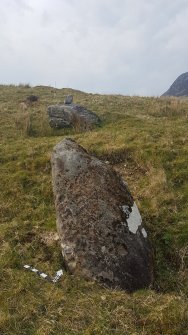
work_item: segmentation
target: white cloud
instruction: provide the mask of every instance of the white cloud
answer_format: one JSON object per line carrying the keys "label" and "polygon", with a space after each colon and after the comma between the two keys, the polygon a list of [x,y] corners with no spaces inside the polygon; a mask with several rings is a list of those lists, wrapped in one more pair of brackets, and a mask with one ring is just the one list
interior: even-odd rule
{"label": "white cloud", "polygon": [[188,2],[183,0],[122,0],[27,0],[0,0],[0,57],[1,83],[10,83],[29,82],[34,85],[39,84],[52,85],[56,82],[58,87],[70,87],[91,92],[154,95],[162,94],[177,76],[183,72],[187,71],[187,61],[188,45],[187,41],[188,21]]}

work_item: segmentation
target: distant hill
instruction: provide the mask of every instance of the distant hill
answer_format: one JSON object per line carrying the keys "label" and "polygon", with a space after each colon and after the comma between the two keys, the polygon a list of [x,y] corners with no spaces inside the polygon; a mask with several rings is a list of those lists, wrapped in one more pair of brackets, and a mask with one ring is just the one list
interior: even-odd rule
{"label": "distant hill", "polygon": [[183,96],[188,96],[188,72],[181,74],[173,83],[170,87],[162,96],[174,96],[178,97]]}

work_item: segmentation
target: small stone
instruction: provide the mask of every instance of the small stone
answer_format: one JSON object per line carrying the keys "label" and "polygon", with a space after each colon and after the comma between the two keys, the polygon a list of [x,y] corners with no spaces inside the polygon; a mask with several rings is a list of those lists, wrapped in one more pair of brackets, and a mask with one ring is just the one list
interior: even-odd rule
{"label": "small stone", "polygon": [[35,95],[31,95],[26,98],[26,102],[29,103],[37,102],[39,99],[39,97]]}
{"label": "small stone", "polygon": [[73,103],[73,96],[71,95],[69,95],[65,98],[64,103],[65,105],[69,105]]}

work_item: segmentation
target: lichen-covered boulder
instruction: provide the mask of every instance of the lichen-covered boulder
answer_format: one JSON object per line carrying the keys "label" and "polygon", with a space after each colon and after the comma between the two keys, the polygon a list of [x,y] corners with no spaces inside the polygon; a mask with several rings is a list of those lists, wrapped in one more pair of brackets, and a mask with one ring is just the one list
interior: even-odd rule
{"label": "lichen-covered boulder", "polygon": [[63,105],[54,105],[48,106],[47,110],[49,118],[49,123],[52,128],[61,129],[59,128],[76,127],[87,128],[100,123],[100,120],[98,116],[93,112],[82,106],[73,103],[73,99],[72,96],[67,96]]}
{"label": "lichen-covered boulder", "polygon": [[88,154],[86,150],[70,139],[66,139],[55,146],[52,156],[52,176],[57,218],[57,226],[61,244],[62,253],[66,264],[71,273],[75,274],[104,283],[113,288],[118,287],[130,291],[150,286],[152,280],[152,254],[146,231],[143,226],[141,217],[138,209],[130,193],[126,184],[117,173],[113,170],[111,166]]}
{"label": "lichen-covered boulder", "polygon": [[72,127],[73,119],[73,111],[68,108],[64,105],[50,105],[52,106],[48,106],[47,110],[49,118],[49,124],[51,127],[52,128],[59,129],[64,128],[68,128]]}

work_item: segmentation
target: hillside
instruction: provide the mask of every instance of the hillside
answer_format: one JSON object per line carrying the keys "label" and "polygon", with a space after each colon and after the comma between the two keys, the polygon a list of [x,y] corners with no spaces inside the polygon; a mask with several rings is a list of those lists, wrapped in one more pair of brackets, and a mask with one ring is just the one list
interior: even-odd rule
{"label": "hillside", "polygon": [[181,74],[173,83],[170,87],[163,95],[164,96],[174,96],[179,97],[188,96],[188,72]]}
{"label": "hillside", "polygon": [[[4,335],[50,335],[54,334],[75,335],[121,334],[136,335],[187,335],[188,323],[188,245],[188,166],[187,162],[188,152],[188,99],[155,98],[89,94],[69,89],[53,89],[49,87],[30,87],[0,86],[0,136],[1,140],[0,151],[0,177],[1,181],[0,206],[1,223],[0,228],[1,253],[0,260],[0,300],[1,304],[0,323],[0,333]],[[66,136],[71,137],[100,159],[108,160],[127,182],[140,210],[154,250],[155,280],[153,287],[130,294],[119,290],[111,290],[94,283],[71,276],[65,272],[61,280],[56,284],[49,283],[22,268],[24,264],[30,264],[51,276],[63,266],[60,250],[56,236],[55,213],[51,182],[51,171],[50,158],[53,146]],[[49,127],[46,108],[49,104],[62,102],[67,94],[73,94],[75,102],[85,106],[99,115],[103,125],[88,132],[81,132],[78,126],[71,130],[54,130]],[[41,100],[24,111],[19,104],[30,94],[38,95]]]}

